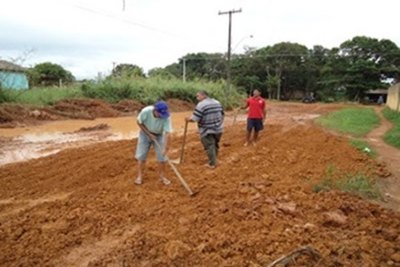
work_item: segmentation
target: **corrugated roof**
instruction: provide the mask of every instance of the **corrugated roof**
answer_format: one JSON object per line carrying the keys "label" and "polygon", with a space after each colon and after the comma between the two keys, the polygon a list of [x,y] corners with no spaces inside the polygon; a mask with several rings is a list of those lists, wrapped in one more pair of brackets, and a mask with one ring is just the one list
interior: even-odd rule
{"label": "corrugated roof", "polygon": [[4,60],[0,60],[0,70],[14,71],[19,72],[23,72],[24,70],[24,68],[18,65]]}
{"label": "corrugated roof", "polygon": [[365,92],[368,94],[387,94],[388,92],[388,90],[386,89],[372,89],[374,90],[369,90]]}

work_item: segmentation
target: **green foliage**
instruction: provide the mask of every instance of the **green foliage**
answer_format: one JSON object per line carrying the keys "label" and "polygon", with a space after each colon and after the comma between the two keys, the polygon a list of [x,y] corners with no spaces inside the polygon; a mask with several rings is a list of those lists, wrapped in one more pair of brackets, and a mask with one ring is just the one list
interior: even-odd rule
{"label": "green foliage", "polygon": [[368,155],[373,158],[377,157],[376,156],[376,151],[373,149],[371,147],[366,141],[359,139],[350,139],[349,141],[352,146],[353,146],[363,153],[364,153]]}
{"label": "green foliage", "polygon": [[341,86],[346,89],[347,96],[351,99],[358,100],[362,98],[366,90],[380,88],[385,85],[381,81],[390,78],[397,78],[400,73],[400,50],[393,42],[384,39],[380,40],[363,36],[357,36],[352,39],[344,42],[339,47],[337,60],[335,62],[337,77],[341,79]]}
{"label": "green foliage", "polygon": [[333,190],[337,190],[360,196],[367,199],[381,199],[382,197],[378,187],[373,179],[364,174],[359,173],[355,174],[346,173],[342,174],[334,168],[328,166],[327,170],[325,175],[320,182],[314,185],[313,190],[315,193],[322,192]]}
{"label": "green foliage", "polygon": [[325,127],[344,133],[350,134],[354,136],[359,137],[363,136],[379,125],[380,121],[379,117],[372,108],[346,108],[341,110],[330,113],[324,116],[317,119],[317,123],[318,123]]}
{"label": "green foliage", "polygon": [[165,80],[158,76],[145,79],[144,78],[128,79],[109,79],[103,82],[97,83],[86,83],[81,86],[82,93],[85,97],[102,99],[108,102],[116,102],[123,99],[134,99],[145,104],[151,104],[161,99],[175,98],[187,101],[196,102],[195,96],[197,91],[205,90],[213,97],[219,100],[226,108],[230,108],[236,105],[243,96],[238,93],[236,89],[232,89],[228,92],[226,89],[226,85],[222,82],[207,82],[200,80],[196,81],[184,82],[179,79],[171,79]]}
{"label": "green foliage", "polygon": [[12,101],[6,101],[9,102],[13,102],[32,105],[37,106],[42,106],[51,105],[60,100],[65,99],[74,98],[78,98],[83,96],[80,89],[77,87],[60,88],[56,87],[42,87],[44,88],[39,88],[27,90],[10,90],[9,92],[12,98]]}
{"label": "green foliage", "polygon": [[48,62],[44,62],[46,63],[41,63],[36,65],[32,68],[27,71],[27,72],[31,86],[52,86],[59,85],[61,79],[63,84],[67,84],[72,82],[75,80],[73,76],[69,71],[65,70],[62,66]]}
{"label": "green foliage", "polygon": [[130,78],[145,77],[143,70],[143,69],[136,65],[130,64],[119,64],[112,70],[111,77],[116,78],[120,78],[125,79]]}
{"label": "green foliage", "polygon": [[383,114],[387,120],[388,119],[393,125],[393,128],[386,133],[385,133],[384,137],[384,141],[389,144],[395,147],[400,149],[400,112],[397,112],[388,108],[384,108],[386,109],[383,109]]}
{"label": "green foliage", "polygon": [[13,102],[15,101],[15,95],[14,97],[13,92],[15,92],[15,90],[9,89],[2,89],[0,86],[0,103]]}
{"label": "green foliage", "polygon": [[167,80],[172,79],[177,77],[172,74],[172,73],[165,69],[161,68],[154,68],[150,70],[149,69],[148,76],[151,78],[156,78],[156,77]]}

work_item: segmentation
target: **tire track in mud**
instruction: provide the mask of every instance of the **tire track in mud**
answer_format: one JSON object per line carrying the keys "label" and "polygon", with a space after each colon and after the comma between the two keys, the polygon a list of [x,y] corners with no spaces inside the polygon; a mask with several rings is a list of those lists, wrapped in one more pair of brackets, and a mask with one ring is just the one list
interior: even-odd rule
{"label": "tire track in mud", "polygon": [[0,210],[2,205],[7,207],[5,209],[10,211],[2,211],[0,214],[0,219],[4,219],[2,218],[5,217],[24,211],[35,207],[42,204],[64,200],[69,197],[72,193],[60,193],[58,194],[49,196],[45,198],[17,200],[13,198],[0,200]]}
{"label": "tire track in mud", "polygon": [[120,230],[116,233],[112,232],[110,235],[102,237],[101,240],[91,243],[80,246],[74,249],[66,256],[59,260],[56,260],[56,265],[74,267],[84,267],[88,266],[91,262],[101,260],[101,258],[110,253],[114,249],[124,242],[129,238],[136,234],[141,228],[141,226],[137,224],[130,228],[124,230]]}

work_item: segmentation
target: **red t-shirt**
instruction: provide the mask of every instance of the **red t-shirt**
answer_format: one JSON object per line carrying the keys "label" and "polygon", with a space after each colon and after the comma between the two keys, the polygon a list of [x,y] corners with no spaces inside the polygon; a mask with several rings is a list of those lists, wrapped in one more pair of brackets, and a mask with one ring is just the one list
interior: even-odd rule
{"label": "red t-shirt", "polygon": [[262,97],[250,97],[247,99],[248,113],[248,118],[255,119],[261,119],[264,117],[265,101]]}

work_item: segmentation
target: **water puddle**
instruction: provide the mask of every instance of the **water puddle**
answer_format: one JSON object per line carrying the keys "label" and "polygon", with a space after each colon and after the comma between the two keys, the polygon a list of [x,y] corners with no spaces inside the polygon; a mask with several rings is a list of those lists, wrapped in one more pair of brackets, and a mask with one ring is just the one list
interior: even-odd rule
{"label": "water puddle", "polygon": [[1,145],[0,160],[0,165],[34,159],[55,154],[64,149],[78,147],[95,143],[109,141],[115,141],[136,138],[137,136],[137,132],[121,133],[112,133],[109,131],[95,131],[91,132],[64,133],[60,132],[28,134],[15,137],[6,142]]}

